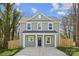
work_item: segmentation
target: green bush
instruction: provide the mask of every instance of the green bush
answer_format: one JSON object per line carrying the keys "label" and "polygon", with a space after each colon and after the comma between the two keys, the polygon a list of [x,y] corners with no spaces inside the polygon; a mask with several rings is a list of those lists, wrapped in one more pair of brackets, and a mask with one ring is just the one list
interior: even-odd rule
{"label": "green bush", "polygon": [[75,52],[72,56],[79,56],[79,52]]}
{"label": "green bush", "polygon": [[69,47],[57,47],[58,49],[66,53],[67,55],[72,56],[74,53],[79,51],[79,48]]}

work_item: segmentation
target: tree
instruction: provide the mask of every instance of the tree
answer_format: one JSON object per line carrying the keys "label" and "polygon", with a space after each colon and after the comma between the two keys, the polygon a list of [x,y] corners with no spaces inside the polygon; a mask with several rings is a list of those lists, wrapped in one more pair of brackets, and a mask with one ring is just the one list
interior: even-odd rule
{"label": "tree", "polygon": [[12,29],[11,27],[12,31],[12,40],[14,40],[14,35],[16,31],[18,24],[18,23],[21,18],[20,12],[18,11],[16,10],[18,9],[14,9],[13,15],[12,26],[11,24]]}
{"label": "tree", "polygon": [[11,16],[10,18],[11,10],[10,3],[6,3],[8,4],[4,4],[5,8],[5,12],[4,13],[5,15],[3,17],[3,21],[2,19],[3,23],[3,28],[4,40],[4,45],[3,43],[4,48],[8,48],[8,42],[10,39],[10,22]]}
{"label": "tree", "polygon": [[[73,25],[72,23],[73,27],[73,30],[72,35],[73,33],[73,38],[76,44],[76,46],[79,46],[79,3],[74,3],[72,4],[71,13],[68,14],[70,15]],[[65,29],[67,30],[66,27]],[[67,22],[66,24],[68,24]],[[69,22],[69,21],[68,20],[68,22]]]}
{"label": "tree", "polygon": [[73,3],[73,7],[75,16],[75,33],[76,39],[75,37],[76,45],[79,46],[79,3]]}
{"label": "tree", "polygon": [[73,29],[74,28],[73,24],[73,20],[71,15],[67,15],[63,17],[62,23],[64,32],[63,31],[65,38],[67,38],[72,39]]}
{"label": "tree", "polygon": [[[17,11],[16,8],[12,7],[16,4],[5,3],[7,4],[1,4],[0,6],[5,8],[4,9],[3,11],[1,7],[0,10],[0,17],[1,15],[0,22],[1,20],[0,25],[1,30],[3,33],[3,37],[4,41],[3,46],[4,48],[8,48],[8,42],[9,40],[13,40],[14,38],[14,32],[16,31],[16,27],[20,18],[20,12]],[[12,39],[9,38],[12,36]]]}

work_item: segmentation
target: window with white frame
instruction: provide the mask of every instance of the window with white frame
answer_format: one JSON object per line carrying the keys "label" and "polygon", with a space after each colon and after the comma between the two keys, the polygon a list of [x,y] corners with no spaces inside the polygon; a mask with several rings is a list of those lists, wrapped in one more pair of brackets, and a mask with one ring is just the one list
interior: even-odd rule
{"label": "window with white frame", "polygon": [[42,23],[37,23],[37,28],[38,30],[42,30]]}
{"label": "window with white frame", "polygon": [[33,42],[34,41],[33,37],[34,38],[33,36],[29,36],[28,39],[29,42]]}
{"label": "window with white frame", "polygon": [[51,44],[51,37],[46,37],[46,44]]}
{"label": "window with white frame", "polygon": [[52,23],[49,23],[48,25],[48,29],[51,30],[52,30]]}
{"label": "window with white frame", "polygon": [[32,27],[31,23],[27,23],[27,30],[31,30],[32,28]]}

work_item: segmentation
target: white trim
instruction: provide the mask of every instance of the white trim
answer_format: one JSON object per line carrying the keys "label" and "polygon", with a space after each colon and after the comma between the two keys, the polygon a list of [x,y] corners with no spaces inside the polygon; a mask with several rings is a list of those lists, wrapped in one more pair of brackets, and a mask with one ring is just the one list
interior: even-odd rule
{"label": "white trim", "polygon": [[57,47],[57,35],[55,33],[55,47]]}
{"label": "white trim", "polygon": [[54,35],[59,33],[24,33],[22,34],[29,35],[37,35],[35,34],[40,35]]}
{"label": "white trim", "polygon": [[[49,32],[51,30],[53,30],[53,22],[48,22],[48,28]],[[52,29],[49,29],[49,24],[52,24]]]}
{"label": "white trim", "polygon": [[[25,35],[35,35],[36,39],[35,37],[36,40],[34,41],[36,42],[35,45],[36,49],[38,46],[38,44],[37,35],[43,35],[41,36],[48,35],[55,35],[55,48],[56,46],[56,35],[59,33],[23,33],[23,48],[25,48]],[[43,39],[44,40],[42,36],[42,38],[43,40],[42,39],[43,42],[42,43],[44,43]],[[43,47],[45,46],[42,44],[42,48]]]}
{"label": "white trim", "polygon": [[[42,22],[38,22],[37,23],[37,30],[40,31],[42,30]],[[41,25],[41,29],[38,29],[38,24],[40,23]]]}
{"label": "white trim", "polygon": [[60,45],[60,26],[61,24],[59,22],[59,34],[58,32],[59,40],[59,47]]}
{"label": "white trim", "polygon": [[25,48],[25,34],[23,34],[23,48]]}
{"label": "white trim", "polygon": [[[26,25],[26,30],[29,31],[33,30],[32,29],[32,22],[27,22]],[[30,30],[27,28],[27,26],[29,23],[31,27],[30,26]]]}
{"label": "white trim", "polygon": [[42,15],[48,19],[49,20],[53,20],[45,15],[46,14],[41,13],[40,14]]}
{"label": "white trim", "polygon": [[42,13],[38,13],[34,15],[30,18],[27,20],[31,20],[33,18],[38,15],[42,15],[48,19],[49,20],[53,20],[47,17],[47,16]]}
{"label": "white trim", "polygon": [[[34,42],[34,36],[28,36],[28,41],[30,42]],[[32,40],[31,41],[31,39],[32,39]]]}
{"label": "white trim", "polygon": [[42,36],[37,35],[37,48],[38,46],[38,38],[41,37],[41,38],[42,48],[43,46],[43,36],[41,35]]}
{"label": "white trim", "polygon": [[44,34],[42,37],[42,45],[44,49]]}
{"label": "white trim", "polygon": [[[45,44],[51,44],[51,38],[52,40],[51,36],[48,36],[47,35]],[[47,40],[47,38],[50,37],[50,43],[47,43],[48,38]]]}
{"label": "white trim", "polygon": [[38,45],[37,34],[36,36],[35,34],[36,39],[35,40],[35,46],[37,49]]}

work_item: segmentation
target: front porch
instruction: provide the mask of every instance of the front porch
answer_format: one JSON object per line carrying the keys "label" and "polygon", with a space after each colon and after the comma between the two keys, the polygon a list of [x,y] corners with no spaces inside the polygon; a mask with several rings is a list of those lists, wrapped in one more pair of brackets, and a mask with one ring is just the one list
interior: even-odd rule
{"label": "front porch", "polygon": [[[37,48],[37,47],[43,47],[43,48],[45,47],[48,46],[48,47],[57,47],[57,33],[23,33],[23,48],[25,48],[25,47],[36,47]],[[31,42],[30,40],[33,40],[33,42]],[[48,39],[46,39],[47,37]],[[49,37],[49,38],[48,37]],[[50,38],[50,39],[49,39]],[[49,39],[49,40],[48,39]],[[28,40],[28,41],[27,41]],[[48,40],[48,41],[47,40]],[[46,43],[47,42],[47,43]]]}

